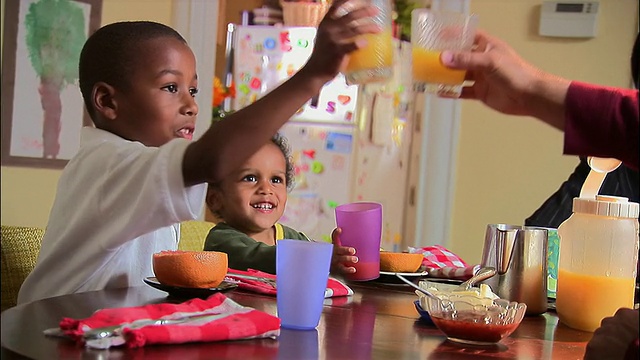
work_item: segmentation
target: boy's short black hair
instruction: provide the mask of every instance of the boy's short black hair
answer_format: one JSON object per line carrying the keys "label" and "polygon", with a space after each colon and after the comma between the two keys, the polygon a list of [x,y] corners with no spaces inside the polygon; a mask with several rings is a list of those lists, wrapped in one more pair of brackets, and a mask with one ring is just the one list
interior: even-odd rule
{"label": "boy's short black hair", "polygon": [[153,39],[167,37],[174,38],[186,43],[185,39],[176,31],[170,27],[159,23],[147,21],[128,21],[109,24],[99,29],[87,39],[80,54],[79,67],[79,86],[89,115],[95,122],[95,110],[92,104],[91,96],[94,85],[98,82],[104,82],[115,87],[125,88],[129,85],[128,81],[140,54],[139,49],[142,43]]}
{"label": "boy's short black hair", "polygon": [[285,181],[286,181],[287,190],[291,191],[295,185],[294,178],[295,173],[294,172],[293,161],[291,153],[291,149],[289,145],[288,140],[284,136],[279,133],[276,133],[271,140],[281,151],[285,157],[286,167]]}
{"label": "boy's short black hair", "polygon": [[[280,149],[285,159],[286,168],[285,177],[286,186],[288,191],[291,191],[295,185],[294,177],[295,175],[292,156],[290,146],[286,137],[279,133],[277,133],[269,140],[274,144]],[[209,186],[211,188],[215,188],[219,186],[219,184],[214,184],[210,183]]]}

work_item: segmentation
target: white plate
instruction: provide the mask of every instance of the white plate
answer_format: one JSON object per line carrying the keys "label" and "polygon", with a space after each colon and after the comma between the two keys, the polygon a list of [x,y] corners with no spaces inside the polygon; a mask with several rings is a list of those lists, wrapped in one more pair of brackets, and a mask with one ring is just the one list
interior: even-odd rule
{"label": "white plate", "polygon": [[217,292],[224,292],[235,289],[239,285],[225,281],[223,281],[218,287],[210,288],[197,288],[181,287],[166,285],[159,282],[156,277],[148,277],[142,280],[148,285],[162,291],[168,292],[170,296],[181,298],[194,298],[196,297],[205,298]]}
{"label": "white plate", "polygon": [[392,272],[380,271],[380,275],[386,275],[395,276],[396,274],[400,275],[404,277],[415,277],[426,276],[428,275],[428,271],[417,272],[411,273],[398,273]]}
{"label": "white plate", "polygon": [[381,283],[390,284],[407,285],[395,275],[398,274],[412,281],[416,281],[423,277],[428,277],[428,271],[409,273],[398,273],[392,272],[380,271],[380,275],[378,279],[372,280]]}

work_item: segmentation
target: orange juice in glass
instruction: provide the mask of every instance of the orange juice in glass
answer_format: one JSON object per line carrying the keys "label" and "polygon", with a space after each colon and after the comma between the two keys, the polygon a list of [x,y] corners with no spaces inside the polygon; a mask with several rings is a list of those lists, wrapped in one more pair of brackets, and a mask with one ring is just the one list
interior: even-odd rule
{"label": "orange juice in glass", "polygon": [[383,29],[380,33],[360,35],[368,41],[366,46],[351,53],[349,59],[345,72],[345,76],[348,84],[360,84],[385,81],[389,79],[393,73],[393,55],[392,24],[391,16],[392,10],[390,0],[369,0],[368,2],[378,8],[379,13],[371,19]]}
{"label": "orange juice in glass", "polygon": [[422,92],[431,92],[443,97],[456,98],[460,96],[466,71],[447,68],[440,62],[440,54],[445,50],[468,50],[472,48],[478,16],[451,12],[437,12],[424,9],[414,9],[412,13],[412,32],[411,36],[412,50],[412,72],[414,83],[414,90]]}
{"label": "orange juice in glass", "polygon": [[413,80],[428,83],[434,83],[452,85],[459,85],[463,83],[466,71],[447,68],[440,61],[441,51],[423,49],[416,47],[412,49],[412,60],[414,65],[413,70]]}

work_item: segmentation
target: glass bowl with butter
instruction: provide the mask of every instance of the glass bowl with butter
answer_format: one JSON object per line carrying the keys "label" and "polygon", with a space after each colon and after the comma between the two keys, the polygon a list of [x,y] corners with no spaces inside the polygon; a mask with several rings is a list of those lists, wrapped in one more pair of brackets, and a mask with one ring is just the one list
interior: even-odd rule
{"label": "glass bowl with butter", "polygon": [[465,290],[460,289],[454,285],[433,283],[428,281],[420,281],[419,286],[431,292],[437,298],[432,298],[417,292],[421,307],[429,312],[432,321],[450,340],[459,343],[475,345],[493,345],[510,335],[516,330],[523,318],[526,310],[526,304],[508,301],[500,298],[492,292],[490,287],[485,284]]}

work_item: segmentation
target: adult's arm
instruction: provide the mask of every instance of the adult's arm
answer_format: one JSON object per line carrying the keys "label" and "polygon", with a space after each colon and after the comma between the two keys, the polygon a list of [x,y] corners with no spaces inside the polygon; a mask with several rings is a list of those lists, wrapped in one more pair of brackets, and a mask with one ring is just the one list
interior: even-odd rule
{"label": "adult's arm", "polygon": [[639,155],[639,90],[624,89],[600,86],[574,81],[569,86],[565,102],[565,130],[564,153],[569,154],[617,158],[633,169],[638,169]]}
{"label": "adult's arm", "polygon": [[440,59],[445,65],[454,68],[467,70],[467,79],[475,81],[472,86],[463,88],[461,97],[479,100],[492,108],[505,114],[533,116],[558,129],[566,131],[566,140],[565,153],[618,158],[634,169],[638,169],[638,91],[597,86],[568,80],[541,70],[522,59],[508,44],[479,30],[476,35],[474,52],[443,52]]}

